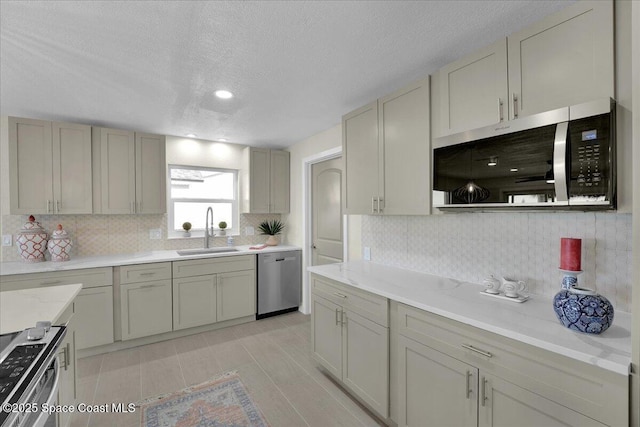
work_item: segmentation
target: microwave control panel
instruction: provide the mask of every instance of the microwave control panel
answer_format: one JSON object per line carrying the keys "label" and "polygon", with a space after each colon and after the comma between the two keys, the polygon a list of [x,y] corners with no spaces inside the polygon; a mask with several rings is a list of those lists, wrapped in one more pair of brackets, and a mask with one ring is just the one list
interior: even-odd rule
{"label": "microwave control panel", "polygon": [[609,114],[575,121],[570,123],[571,172],[570,196],[587,196],[607,199],[609,183],[609,166],[610,148],[609,143],[610,123]]}

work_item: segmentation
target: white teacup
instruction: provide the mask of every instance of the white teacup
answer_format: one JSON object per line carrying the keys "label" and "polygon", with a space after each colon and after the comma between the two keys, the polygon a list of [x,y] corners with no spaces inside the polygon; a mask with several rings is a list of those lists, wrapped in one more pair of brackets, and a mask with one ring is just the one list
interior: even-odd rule
{"label": "white teacup", "polygon": [[527,289],[527,284],[523,281],[518,281],[508,278],[503,278],[503,289],[505,296],[512,298],[517,298],[521,292],[525,292]]}
{"label": "white teacup", "polygon": [[499,280],[494,277],[492,274],[490,277],[483,280],[483,283],[485,287],[485,292],[491,294],[497,294],[499,293],[501,284]]}

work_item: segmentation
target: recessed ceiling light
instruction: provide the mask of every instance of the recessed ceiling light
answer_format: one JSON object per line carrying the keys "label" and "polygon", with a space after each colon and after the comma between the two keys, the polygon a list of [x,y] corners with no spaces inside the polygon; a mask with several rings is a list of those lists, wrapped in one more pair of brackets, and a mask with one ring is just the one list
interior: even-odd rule
{"label": "recessed ceiling light", "polygon": [[511,168],[510,171],[513,172],[517,172],[518,170],[518,168]]}
{"label": "recessed ceiling light", "polygon": [[555,180],[553,179],[547,179],[546,182],[548,184],[554,184],[555,182]]}
{"label": "recessed ceiling light", "polygon": [[492,167],[497,165],[497,161],[498,161],[497,157],[494,157],[490,158],[488,163],[486,164],[491,167]]}
{"label": "recessed ceiling light", "polygon": [[218,138],[217,140],[220,142],[226,142],[229,141],[225,138]]}
{"label": "recessed ceiling light", "polygon": [[193,133],[188,133],[190,134],[186,134],[186,136],[191,138],[195,138],[197,135]]}
{"label": "recessed ceiling light", "polygon": [[493,161],[491,161],[486,164],[489,166],[496,166],[497,164],[497,162]]}
{"label": "recessed ceiling light", "polygon": [[233,97],[233,95],[230,91],[224,90],[216,90],[214,93],[216,97],[223,99],[229,99]]}

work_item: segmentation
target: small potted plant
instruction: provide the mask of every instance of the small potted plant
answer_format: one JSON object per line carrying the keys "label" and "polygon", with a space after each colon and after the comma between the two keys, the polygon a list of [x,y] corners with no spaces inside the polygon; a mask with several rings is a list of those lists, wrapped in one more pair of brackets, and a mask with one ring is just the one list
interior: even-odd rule
{"label": "small potted plant", "polygon": [[220,230],[220,236],[225,236],[226,234],[227,223],[224,221],[220,221],[218,225]]}
{"label": "small potted plant", "polygon": [[191,235],[190,231],[192,227],[192,224],[189,222],[184,222],[182,225],[183,231],[184,229],[183,236],[186,237],[191,237]]}
{"label": "small potted plant", "polygon": [[258,227],[262,235],[267,235],[269,236],[265,244],[271,246],[275,246],[279,243],[278,239],[276,235],[280,234],[284,228],[284,223],[279,220],[273,220],[269,221],[263,221]]}

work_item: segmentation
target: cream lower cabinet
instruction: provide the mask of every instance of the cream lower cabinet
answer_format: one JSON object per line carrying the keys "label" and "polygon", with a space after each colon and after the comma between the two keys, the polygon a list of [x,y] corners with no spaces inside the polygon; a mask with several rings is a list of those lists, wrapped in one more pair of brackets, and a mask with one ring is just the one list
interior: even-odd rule
{"label": "cream lower cabinet", "polygon": [[216,321],[222,321],[229,320],[256,314],[256,279],[254,270],[233,272],[217,274],[217,283],[216,296],[217,312]]}
{"label": "cream lower cabinet", "polygon": [[112,285],[99,287],[89,288],[83,289],[76,298],[75,302],[76,310],[76,315],[81,325],[76,332],[76,346],[77,350],[114,343],[113,294],[113,290]]}
{"label": "cream lower cabinet", "polygon": [[0,291],[6,291],[51,286],[56,286],[81,283],[83,287],[74,302],[74,316],[76,325],[76,348],[79,350],[101,345],[113,343],[114,339],[113,281],[112,267],[97,268],[4,276],[0,277]]}
{"label": "cream lower cabinet", "polygon": [[201,276],[173,279],[173,329],[176,330],[216,323],[216,318],[217,280],[216,275],[206,275]]}
{"label": "cream lower cabinet", "polygon": [[256,286],[255,255],[250,255],[218,258],[180,261],[173,262],[173,329],[177,330],[255,315],[256,311]]}
{"label": "cream lower cabinet", "polygon": [[[75,405],[77,397],[76,346],[76,331],[77,319],[74,314],[75,308],[74,303],[57,319],[51,323],[55,325],[66,325],[66,334],[59,347],[58,356],[60,374],[58,382],[59,386],[57,400],[57,405]],[[63,427],[69,426],[72,414],[67,412],[59,412],[57,415],[57,425]]]}
{"label": "cream lower cabinet", "polygon": [[119,267],[120,287],[121,331],[122,340],[138,338],[172,331],[172,296],[171,263],[166,262]]}
{"label": "cream lower cabinet", "polygon": [[364,292],[347,289],[342,285],[312,275],[312,293],[311,297],[312,309],[312,351],[314,359],[363,402],[382,417],[387,418],[389,414],[389,333],[388,323],[383,320],[387,318],[387,299]]}
{"label": "cream lower cabinet", "polygon": [[611,372],[481,330],[398,303],[398,335],[396,352],[398,395],[398,426],[465,426],[498,427],[621,426],[628,426],[628,377]]}

